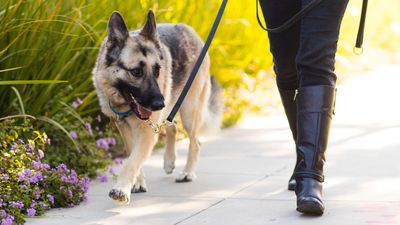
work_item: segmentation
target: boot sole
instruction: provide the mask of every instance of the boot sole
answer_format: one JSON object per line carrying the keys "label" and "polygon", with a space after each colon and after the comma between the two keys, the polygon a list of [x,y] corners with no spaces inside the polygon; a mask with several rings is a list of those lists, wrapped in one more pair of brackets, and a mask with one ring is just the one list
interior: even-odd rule
{"label": "boot sole", "polygon": [[302,204],[298,205],[296,210],[302,213],[311,215],[315,215],[319,216],[323,214],[324,212],[324,207],[317,203],[313,202],[303,202]]}

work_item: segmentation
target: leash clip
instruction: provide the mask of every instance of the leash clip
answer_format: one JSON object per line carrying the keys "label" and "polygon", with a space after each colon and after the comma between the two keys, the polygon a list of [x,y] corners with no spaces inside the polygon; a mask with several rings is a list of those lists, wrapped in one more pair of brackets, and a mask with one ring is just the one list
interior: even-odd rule
{"label": "leash clip", "polygon": [[167,120],[165,120],[160,124],[158,124],[151,120],[151,118],[150,118],[145,121],[151,128],[153,132],[153,133],[158,134],[161,132],[162,127],[168,126],[172,126],[176,124],[176,122],[175,121],[171,122]]}

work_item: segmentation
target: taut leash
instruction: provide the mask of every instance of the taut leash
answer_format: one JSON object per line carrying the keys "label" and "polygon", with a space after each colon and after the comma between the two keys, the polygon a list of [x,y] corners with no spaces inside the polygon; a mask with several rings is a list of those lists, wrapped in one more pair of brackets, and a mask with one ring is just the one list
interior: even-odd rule
{"label": "taut leash", "polygon": [[[205,57],[210,46],[223,15],[228,0],[223,0],[221,4],[214,22],[206,41],[194,66],[184,87],[172,110],[171,111],[166,120],[165,120],[159,124],[151,120],[151,117],[144,122],[150,126],[154,133],[159,133],[164,126],[171,126],[175,124],[174,118],[176,114],[180,108],[190,88]],[[134,111],[131,109],[125,112],[118,112],[112,105],[109,99],[109,105],[114,114],[116,114],[118,118],[122,118],[130,116]]]}
{"label": "taut leash", "polygon": [[176,114],[177,113],[187,94],[193,81],[194,80],[207,52],[210,45],[214,37],[216,31],[222,18],[227,2],[227,0],[223,0],[221,4],[217,15],[214,21],[213,25],[202,50],[188,79],[179,97],[172,110],[168,116],[166,120],[172,123]]}
{"label": "taut leash", "polygon": [[205,43],[195,64],[185,85],[182,91],[173,108],[168,116],[166,120],[165,120],[160,124],[153,122],[150,118],[145,121],[152,129],[154,133],[159,133],[164,126],[170,126],[175,124],[174,119],[184,100],[190,88],[205,57],[209,48],[222,18],[228,0],[223,0],[221,4],[216,17],[212,26],[209,34]]}

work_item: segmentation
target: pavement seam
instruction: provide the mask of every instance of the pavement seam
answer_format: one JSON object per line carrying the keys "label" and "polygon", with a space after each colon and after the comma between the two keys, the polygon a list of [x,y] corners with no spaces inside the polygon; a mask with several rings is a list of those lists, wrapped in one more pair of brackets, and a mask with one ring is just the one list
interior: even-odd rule
{"label": "pavement seam", "polygon": [[228,198],[223,198],[225,199],[222,199],[218,201],[203,209],[183,219],[175,223],[174,225],[176,225],[188,220],[193,217],[198,215],[207,210],[210,208],[211,208],[219,204],[227,199]]}
{"label": "pavement seam", "polygon": [[247,185],[243,187],[237,191],[226,197],[218,201],[203,209],[202,209],[195,213],[175,223],[174,225],[177,225],[194,217],[211,208],[229,199],[233,199],[232,197],[237,194],[260,182],[271,176],[269,175],[264,175],[264,176]]}

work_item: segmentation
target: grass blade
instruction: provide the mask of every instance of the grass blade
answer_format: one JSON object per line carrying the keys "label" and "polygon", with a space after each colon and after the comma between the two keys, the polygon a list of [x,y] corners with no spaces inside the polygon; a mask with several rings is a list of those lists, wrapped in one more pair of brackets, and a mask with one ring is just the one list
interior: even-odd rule
{"label": "grass blade", "polygon": [[20,107],[20,112],[24,115],[25,115],[25,111],[24,104],[22,100],[21,96],[19,92],[15,87],[11,87],[11,88],[15,93],[17,97]]}
{"label": "grass blade", "polygon": [[14,80],[10,81],[10,80],[8,81],[0,81],[0,85],[26,85],[30,84],[34,85],[41,84],[53,84],[66,83],[69,81],[61,80]]}

